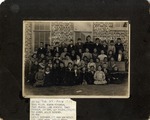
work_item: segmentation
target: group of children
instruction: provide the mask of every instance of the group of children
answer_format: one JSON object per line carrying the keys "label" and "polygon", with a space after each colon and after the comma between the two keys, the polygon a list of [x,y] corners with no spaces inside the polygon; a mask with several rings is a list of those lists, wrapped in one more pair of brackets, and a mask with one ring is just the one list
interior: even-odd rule
{"label": "group of children", "polygon": [[124,47],[122,43],[120,38],[118,38],[116,44],[112,39],[108,45],[106,41],[100,41],[100,39],[96,37],[95,42],[91,42],[91,36],[87,36],[86,38],[86,42],[82,44],[82,41],[79,37],[77,42],[74,46],[73,41],[74,40],[71,40],[69,46],[64,43],[59,44],[59,42],[56,43],[55,46],[46,45],[45,48],[43,43],[41,42],[39,47],[36,53],[33,54],[30,61],[30,72],[28,75],[27,80],[34,86],[42,86],[63,85],[68,85],[68,86],[84,84],[100,84],[117,83],[121,83],[123,79],[123,75],[118,72],[118,68],[116,64],[116,61],[123,61],[125,60],[124,55]]}

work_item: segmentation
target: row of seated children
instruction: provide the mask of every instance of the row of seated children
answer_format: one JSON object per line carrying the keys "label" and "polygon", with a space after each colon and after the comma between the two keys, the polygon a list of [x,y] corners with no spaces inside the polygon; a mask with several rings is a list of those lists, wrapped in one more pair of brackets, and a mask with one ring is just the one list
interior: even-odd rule
{"label": "row of seated children", "polygon": [[80,56],[76,54],[77,60],[73,61],[70,58],[68,54],[67,56],[66,54],[67,60],[53,59],[55,60],[49,59],[46,63],[46,61],[44,58],[39,64],[38,60],[36,61],[32,64],[30,73],[28,78],[31,84],[35,86],[42,85],[46,86],[55,85],[70,85],[89,84],[97,84],[116,83],[120,83],[123,79],[123,77],[118,71],[114,58],[112,57],[108,63],[107,58],[106,56],[101,62],[99,58],[96,58],[96,62],[94,62],[92,58],[88,61],[87,57],[84,57],[84,59],[80,59]]}

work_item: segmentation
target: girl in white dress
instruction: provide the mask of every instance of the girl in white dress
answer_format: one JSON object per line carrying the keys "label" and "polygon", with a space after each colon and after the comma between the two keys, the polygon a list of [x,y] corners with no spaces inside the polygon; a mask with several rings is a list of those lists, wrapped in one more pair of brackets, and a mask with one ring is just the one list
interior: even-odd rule
{"label": "girl in white dress", "polygon": [[95,79],[94,84],[98,85],[99,84],[106,84],[107,82],[105,79],[105,75],[103,71],[102,72],[102,67],[100,66],[98,66],[98,70],[95,72],[94,77],[94,81]]}

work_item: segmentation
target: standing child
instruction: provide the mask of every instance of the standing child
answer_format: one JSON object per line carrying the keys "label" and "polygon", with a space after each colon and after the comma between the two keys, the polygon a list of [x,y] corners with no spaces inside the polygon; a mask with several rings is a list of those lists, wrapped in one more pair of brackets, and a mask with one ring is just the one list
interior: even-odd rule
{"label": "standing child", "polygon": [[103,43],[101,48],[104,52],[104,54],[107,54],[108,48],[106,40],[105,40],[101,43]]}
{"label": "standing child", "polygon": [[65,80],[66,81],[65,85],[69,85],[70,86],[74,85],[73,74],[73,65],[71,61],[70,63],[69,61],[68,66],[66,70],[66,73]]}
{"label": "standing child", "polygon": [[58,68],[56,63],[53,63],[52,74],[52,80],[54,85],[59,85],[59,66]]}
{"label": "standing child", "polygon": [[111,39],[110,44],[108,47],[108,52],[111,50],[113,53],[114,55],[116,53],[116,49],[114,43],[113,39],[112,41]]}
{"label": "standing child", "polygon": [[31,83],[32,86],[35,82],[35,75],[38,71],[39,65],[38,66],[38,61],[35,61],[33,65],[32,63],[31,69],[29,75],[28,81],[27,82]]}
{"label": "standing child", "polygon": [[73,43],[73,40],[70,40],[70,43],[67,48],[70,55],[71,53],[71,51],[76,49],[75,48],[75,47]]}
{"label": "standing child", "polygon": [[117,43],[115,44],[116,52],[116,56],[119,52],[120,49],[123,53],[124,50],[124,47],[122,43],[121,42],[121,38],[117,38]]}
{"label": "standing child", "polygon": [[107,82],[105,79],[105,75],[103,71],[102,72],[102,67],[100,66],[98,66],[98,70],[96,71],[94,75],[94,80],[95,78],[94,84],[98,85],[99,84],[106,84]]}
{"label": "standing child", "polygon": [[44,84],[44,77],[45,77],[44,73],[44,69],[40,67],[39,67],[38,71],[35,76],[36,83],[35,81],[34,85],[35,87],[38,86],[43,86]]}

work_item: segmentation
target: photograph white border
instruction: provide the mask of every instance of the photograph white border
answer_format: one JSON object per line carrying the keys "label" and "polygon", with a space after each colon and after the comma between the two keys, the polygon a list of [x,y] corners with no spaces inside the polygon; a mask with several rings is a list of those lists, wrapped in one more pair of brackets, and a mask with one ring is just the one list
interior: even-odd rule
{"label": "photograph white border", "polygon": [[[118,98],[116,99],[123,98],[129,98],[130,96],[130,50],[131,44],[130,46],[131,42],[131,25],[129,20],[107,20],[103,21],[99,20],[98,21],[86,20],[23,20],[23,31],[22,36],[23,34],[22,50],[22,96],[25,98],[58,98],[56,99],[63,98],[109,98],[107,99],[112,98]],[[128,22],[129,26],[128,25],[129,33],[129,40],[128,38],[129,42],[128,41],[129,45],[129,57],[128,62],[129,60],[128,69],[129,67],[128,72],[128,86],[127,95],[119,96],[117,96],[113,95],[115,96],[95,95],[25,95],[25,73],[24,75],[25,71],[25,62],[24,64],[25,60],[25,55],[24,57],[25,49],[25,23],[27,22]]]}

